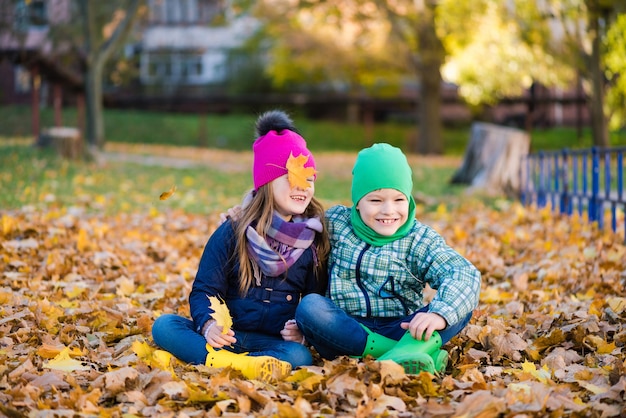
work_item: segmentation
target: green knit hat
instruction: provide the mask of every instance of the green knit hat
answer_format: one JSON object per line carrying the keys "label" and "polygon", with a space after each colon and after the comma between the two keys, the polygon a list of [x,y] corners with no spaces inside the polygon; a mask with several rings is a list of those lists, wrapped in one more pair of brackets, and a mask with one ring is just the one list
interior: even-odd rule
{"label": "green knit hat", "polygon": [[396,189],[404,194],[409,198],[412,194],[413,183],[412,178],[412,171],[409,165],[406,157],[400,149],[385,143],[378,143],[360,151],[352,171],[353,176],[352,187],[352,201],[355,206],[363,196],[375,190],[386,188]]}
{"label": "green knit hat", "polygon": [[[404,236],[415,222],[415,202],[412,196],[413,183],[412,178],[412,171],[406,157],[400,149],[385,143],[377,143],[359,152],[352,172],[353,176],[352,187],[352,224],[358,236],[373,245],[381,245]],[[406,223],[392,237],[381,236],[372,230],[363,223],[356,209],[358,202],[367,194],[375,190],[388,188],[397,190],[404,194],[409,201],[409,217]]]}

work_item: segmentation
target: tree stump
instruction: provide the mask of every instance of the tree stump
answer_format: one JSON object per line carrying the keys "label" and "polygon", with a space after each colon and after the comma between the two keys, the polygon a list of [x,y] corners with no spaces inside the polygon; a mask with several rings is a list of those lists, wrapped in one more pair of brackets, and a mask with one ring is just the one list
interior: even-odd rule
{"label": "tree stump", "polygon": [[53,128],[44,129],[40,135],[37,145],[43,147],[53,147],[61,157],[68,159],[79,159],[82,155],[82,138],[79,129],[72,127],[51,127]]}
{"label": "tree stump", "polygon": [[469,144],[466,150],[462,166],[456,171],[450,182],[454,184],[470,184],[470,189],[479,190],[495,195],[502,194],[509,196],[515,196],[519,195],[521,184],[522,158],[528,155],[530,147],[530,138],[527,132],[518,129],[480,122],[472,124]]}

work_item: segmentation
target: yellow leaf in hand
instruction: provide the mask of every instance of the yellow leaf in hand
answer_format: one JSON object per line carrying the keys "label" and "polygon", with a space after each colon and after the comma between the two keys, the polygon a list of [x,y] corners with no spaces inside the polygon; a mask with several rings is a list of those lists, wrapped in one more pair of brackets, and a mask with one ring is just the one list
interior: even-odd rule
{"label": "yellow leaf in hand", "polygon": [[308,179],[316,174],[314,167],[306,167],[304,166],[310,157],[302,154],[295,158],[291,152],[286,164],[286,168],[288,172],[288,180],[292,188],[295,187],[305,190],[311,187]]}
{"label": "yellow leaf in hand", "polygon": [[211,315],[212,318],[215,319],[217,325],[222,327],[222,334],[226,334],[232,326],[232,319],[227,306],[223,303],[215,296],[209,296],[210,305],[208,306],[214,311]]}
{"label": "yellow leaf in hand", "polygon": [[169,190],[160,194],[160,200],[166,200],[170,198],[175,192],[176,191],[176,187],[174,184]]}

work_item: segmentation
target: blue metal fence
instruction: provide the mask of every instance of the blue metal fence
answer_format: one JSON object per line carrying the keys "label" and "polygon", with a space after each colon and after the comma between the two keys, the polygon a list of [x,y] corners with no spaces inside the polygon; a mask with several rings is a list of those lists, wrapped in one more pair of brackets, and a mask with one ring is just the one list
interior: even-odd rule
{"label": "blue metal fence", "polygon": [[610,222],[612,230],[616,232],[623,232],[626,242],[626,193],[624,189],[624,157],[626,147],[601,148],[595,147],[587,149],[575,150],[564,149],[560,151],[538,152],[527,155],[522,165],[521,182],[521,200],[524,205],[536,204],[540,208],[549,204],[552,210],[565,214],[572,215],[575,211],[580,215],[586,214],[589,221],[598,223],[599,228],[604,228],[605,222]]}

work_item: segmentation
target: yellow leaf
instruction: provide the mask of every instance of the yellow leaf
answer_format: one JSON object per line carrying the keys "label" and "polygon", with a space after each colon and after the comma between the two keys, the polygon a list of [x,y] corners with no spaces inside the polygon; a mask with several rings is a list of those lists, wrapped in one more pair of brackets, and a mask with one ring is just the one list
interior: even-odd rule
{"label": "yellow leaf", "polygon": [[85,229],[81,228],[78,233],[78,236],[76,241],[77,249],[79,252],[83,252],[89,249],[90,246],[87,232]]}
{"label": "yellow leaf", "polygon": [[284,380],[294,383],[297,383],[299,388],[306,390],[314,391],[319,385],[326,377],[323,375],[312,372],[305,368],[300,368],[293,373],[288,377]]}
{"label": "yellow leaf", "polygon": [[481,293],[480,298],[482,302],[489,303],[505,302],[511,300],[514,296],[510,292],[506,292],[494,287],[488,287]]}
{"label": "yellow leaf", "polygon": [[542,357],[539,351],[529,346],[525,351],[529,357],[531,359],[535,361],[539,361]]}
{"label": "yellow leaf", "polygon": [[160,200],[166,200],[170,198],[175,192],[177,188],[176,189],[176,185],[173,185],[169,190],[160,194]]}
{"label": "yellow leaf", "polygon": [[160,368],[166,370],[170,370],[171,366],[172,354],[166,351],[162,350],[155,350],[152,354],[153,361],[153,365],[155,365]]}
{"label": "yellow leaf", "polygon": [[15,219],[7,215],[2,214],[2,231],[5,236],[9,234],[14,228],[17,223]]}
{"label": "yellow leaf", "polygon": [[213,311],[211,317],[216,320],[216,324],[222,327],[222,334],[226,334],[232,326],[232,319],[227,306],[218,299],[218,297],[213,296],[209,296],[210,305],[209,306]]}
{"label": "yellow leaf", "polygon": [[291,152],[286,164],[286,168],[288,172],[288,180],[292,188],[297,187],[303,190],[305,190],[311,187],[308,179],[314,176],[316,172],[313,167],[306,167],[304,166],[310,157],[302,154],[295,158]]}
{"label": "yellow leaf", "polygon": [[80,361],[72,359],[70,356],[70,351],[68,347],[65,347],[55,358],[51,360],[47,363],[42,366],[46,368],[68,372],[80,370],[91,370],[88,366],[83,365]]}
{"label": "yellow leaf", "polygon": [[172,356],[169,352],[162,350],[154,349],[145,342],[135,340],[131,347],[133,351],[139,359],[151,367],[155,367],[164,370],[169,371],[173,376],[175,373],[171,364]]}
{"label": "yellow leaf", "polygon": [[131,349],[132,347],[133,352],[142,360],[148,359],[151,355],[153,350],[152,349],[146,342],[143,342],[136,340],[132,343]]}
{"label": "yellow leaf", "polygon": [[592,383],[580,380],[576,380],[577,383],[582,387],[591,392],[595,395],[597,395],[605,393],[609,391],[609,388],[596,385]]}
{"label": "yellow leaf", "polygon": [[620,297],[609,297],[607,301],[607,302],[609,306],[614,312],[618,314],[622,314],[626,309],[626,298]]}
{"label": "yellow leaf", "polygon": [[541,368],[537,369],[535,364],[531,362],[525,361],[522,365],[522,370],[527,373],[528,373],[534,377],[539,381],[545,384],[549,378],[551,374],[549,369],[545,365]]}
{"label": "yellow leaf", "polygon": [[87,290],[84,286],[76,285],[66,288],[65,293],[65,294],[68,298],[73,299],[79,296]]}
{"label": "yellow leaf", "polygon": [[593,335],[589,335],[587,338],[595,345],[597,350],[598,354],[610,354],[615,350],[616,346],[615,342],[611,343],[606,342],[605,340],[600,337]]}
{"label": "yellow leaf", "polygon": [[116,281],[117,289],[116,294],[120,296],[131,296],[136,290],[136,286],[134,281],[124,276]]}
{"label": "yellow leaf", "polygon": [[[51,359],[60,354],[64,349],[68,349],[63,344],[58,345],[54,345],[47,343],[42,343],[37,350],[37,355],[44,358]],[[72,347],[71,351],[68,351],[70,355],[78,356],[82,356],[83,352],[76,347]]]}
{"label": "yellow leaf", "polygon": [[597,256],[597,251],[595,247],[589,246],[584,249],[583,252],[584,257],[588,260],[592,260],[596,258]]}

